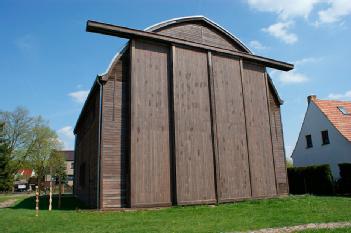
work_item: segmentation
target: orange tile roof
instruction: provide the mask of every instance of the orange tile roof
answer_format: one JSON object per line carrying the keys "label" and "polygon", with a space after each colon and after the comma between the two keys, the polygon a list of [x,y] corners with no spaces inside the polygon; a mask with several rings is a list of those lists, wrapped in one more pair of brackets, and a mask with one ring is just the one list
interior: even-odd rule
{"label": "orange tile roof", "polygon": [[[349,141],[351,141],[351,102],[349,101],[326,100],[325,100],[314,99],[312,100],[326,116],[329,120],[340,133]],[[346,115],[341,112],[338,108],[339,107],[344,107],[349,114],[350,115]]]}
{"label": "orange tile roof", "polygon": [[32,175],[32,171],[34,170],[31,169],[19,169],[17,173],[22,175],[23,176],[31,176]]}

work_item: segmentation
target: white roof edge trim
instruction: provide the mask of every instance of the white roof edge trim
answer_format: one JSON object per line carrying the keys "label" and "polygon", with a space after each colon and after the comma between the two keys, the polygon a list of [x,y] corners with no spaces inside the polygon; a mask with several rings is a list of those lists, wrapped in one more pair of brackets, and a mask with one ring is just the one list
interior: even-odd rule
{"label": "white roof edge trim", "polygon": [[[242,46],[248,53],[253,54],[253,52],[239,39],[232,34],[227,30],[215,22],[202,15],[196,15],[192,16],[188,16],[169,19],[155,24],[148,27],[143,30],[146,31],[151,32],[165,26],[173,24],[178,22],[183,22],[200,19],[204,20],[208,23],[215,27],[231,38]],[[128,42],[122,48],[122,49],[117,51],[117,52],[113,57],[107,68],[104,73],[99,74],[100,76],[104,76],[108,74],[114,63],[120,58],[127,48]]]}

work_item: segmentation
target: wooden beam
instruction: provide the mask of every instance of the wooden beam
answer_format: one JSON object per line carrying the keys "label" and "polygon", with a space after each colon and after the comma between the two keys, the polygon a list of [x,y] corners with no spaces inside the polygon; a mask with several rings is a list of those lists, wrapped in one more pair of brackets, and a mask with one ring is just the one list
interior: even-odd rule
{"label": "wooden beam", "polygon": [[114,36],[131,39],[134,38],[140,38],[154,40],[165,43],[172,44],[180,45],[198,48],[214,52],[222,53],[234,56],[246,60],[261,64],[267,67],[274,68],[279,70],[288,71],[293,69],[295,65],[284,62],[247,53],[216,47],[177,38],[146,31],[138,30],[120,26],[102,23],[88,20],[87,22],[86,31],[91,32]]}

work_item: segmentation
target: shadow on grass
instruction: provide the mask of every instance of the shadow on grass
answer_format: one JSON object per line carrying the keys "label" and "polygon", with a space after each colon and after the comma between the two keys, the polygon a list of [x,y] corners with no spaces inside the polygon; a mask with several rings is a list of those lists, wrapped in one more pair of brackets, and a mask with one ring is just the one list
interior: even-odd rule
{"label": "shadow on grass", "polygon": [[[52,209],[55,210],[66,210],[64,211],[71,210],[84,209],[88,209],[87,207],[72,195],[70,194],[63,194],[61,198],[61,207],[62,208],[58,209],[58,195],[53,195],[52,200]],[[36,200],[35,196],[31,196],[31,197],[26,198],[14,205],[11,209],[28,209],[35,210]],[[50,196],[46,195],[44,196],[40,196],[39,201],[39,209],[42,210],[48,210],[49,204],[49,197]]]}

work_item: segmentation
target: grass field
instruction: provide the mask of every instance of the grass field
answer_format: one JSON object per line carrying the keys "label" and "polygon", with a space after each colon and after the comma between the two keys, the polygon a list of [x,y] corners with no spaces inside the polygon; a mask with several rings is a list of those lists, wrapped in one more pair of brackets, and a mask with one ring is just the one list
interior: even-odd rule
{"label": "grass field", "polygon": [[[351,198],[343,197],[294,196],[290,197],[266,200],[248,201],[231,204],[223,204],[215,207],[207,206],[199,206],[177,207],[155,210],[116,212],[104,212],[89,210],[79,210],[85,207],[79,203],[72,197],[67,196],[63,198],[62,210],[54,210],[50,212],[46,210],[41,210],[39,217],[35,217],[34,205],[35,205],[34,197],[30,197],[17,202],[15,206],[0,210],[0,226],[1,232],[100,232],[222,232],[230,232],[272,227],[290,226],[299,224],[344,221],[351,221]],[[47,208],[47,197],[41,197],[41,209]],[[345,232],[349,229],[330,231],[306,231],[309,232]],[[54,202],[55,209],[57,200],[55,197]]]}

